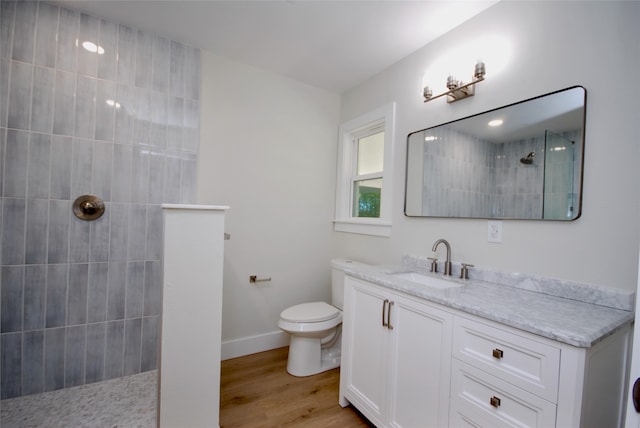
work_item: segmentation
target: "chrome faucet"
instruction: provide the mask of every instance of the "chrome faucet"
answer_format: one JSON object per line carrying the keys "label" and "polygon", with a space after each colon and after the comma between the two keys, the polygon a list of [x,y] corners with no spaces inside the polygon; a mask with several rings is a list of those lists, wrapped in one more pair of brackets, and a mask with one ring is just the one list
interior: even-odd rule
{"label": "chrome faucet", "polygon": [[437,249],[438,245],[442,243],[445,245],[446,249],[446,261],[444,265],[444,275],[451,275],[452,266],[451,257],[451,247],[448,241],[444,239],[438,239],[434,244],[432,250],[434,253]]}

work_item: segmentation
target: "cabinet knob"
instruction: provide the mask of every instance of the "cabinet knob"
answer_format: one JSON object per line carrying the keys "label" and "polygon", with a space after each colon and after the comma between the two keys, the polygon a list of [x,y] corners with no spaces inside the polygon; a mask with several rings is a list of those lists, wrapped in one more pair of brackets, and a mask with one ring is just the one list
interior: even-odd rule
{"label": "cabinet knob", "polygon": [[501,402],[500,398],[493,396],[490,399],[490,405],[496,408],[500,407]]}
{"label": "cabinet knob", "polygon": [[497,359],[499,359],[503,358],[503,352],[501,349],[495,348],[492,352],[492,356]]}

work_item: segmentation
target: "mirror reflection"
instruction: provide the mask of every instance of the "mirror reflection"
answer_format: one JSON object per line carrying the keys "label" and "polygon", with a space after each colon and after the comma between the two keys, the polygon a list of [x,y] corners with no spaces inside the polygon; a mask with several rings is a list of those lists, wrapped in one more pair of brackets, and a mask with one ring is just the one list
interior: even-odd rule
{"label": "mirror reflection", "polygon": [[405,216],[505,219],[574,220],[580,216],[586,91],[583,87],[576,86],[455,121],[411,133],[408,137],[405,201]]}

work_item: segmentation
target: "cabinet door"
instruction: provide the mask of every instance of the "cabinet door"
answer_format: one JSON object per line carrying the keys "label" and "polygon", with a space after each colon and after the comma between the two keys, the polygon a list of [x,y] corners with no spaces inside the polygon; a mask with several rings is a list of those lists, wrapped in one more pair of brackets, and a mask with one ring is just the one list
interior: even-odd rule
{"label": "cabinet door", "polygon": [[393,327],[390,347],[391,353],[390,360],[391,374],[389,391],[390,395],[389,422],[391,426],[408,428],[417,427],[448,427],[451,351],[452,315],[431,306],[402,297],[397,296],[392,299],[394,303],[391,307],[391,322]]}
{"label": "cabinet door", "polygon": [[341,378],[341,395],[354,405],[368,418],[378,426],[382,426],[385,418],[386,401],[388,340],[391,331],[383,325],[383,311],[388,301],[384,293],[375,287],[347,277],[345,281],[345,299],[343,319],[343,348]]}

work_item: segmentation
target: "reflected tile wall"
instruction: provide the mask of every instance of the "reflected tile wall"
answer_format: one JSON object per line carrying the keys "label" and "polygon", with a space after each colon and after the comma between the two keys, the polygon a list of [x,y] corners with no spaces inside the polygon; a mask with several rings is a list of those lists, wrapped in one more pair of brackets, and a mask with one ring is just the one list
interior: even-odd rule
{"label": "reflected tile wall", "polygon": [[[55,5],[40,2],[1,1],[0,12],[0,399],[80,385],[153,369],[157,366],[161,301],[162,203],[194,203],[199,142],[200,52],[193,47]],[[96,194],[106,202],[106,214],[94,222],[83,222],[72,215],[72,200],[85,193]],[[81,48],[85,39],[105,49],[101,55]]]}

